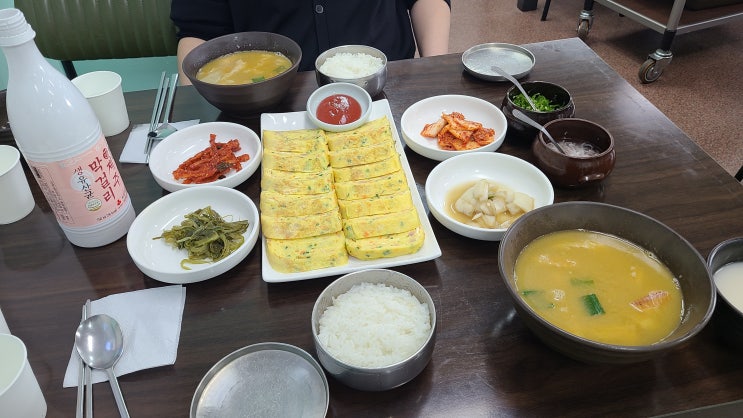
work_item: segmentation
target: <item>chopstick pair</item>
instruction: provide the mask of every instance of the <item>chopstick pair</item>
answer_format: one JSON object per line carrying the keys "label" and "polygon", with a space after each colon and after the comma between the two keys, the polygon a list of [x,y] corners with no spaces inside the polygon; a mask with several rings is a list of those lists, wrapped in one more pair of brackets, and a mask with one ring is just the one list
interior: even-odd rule
{"label": "chopstick pair", "polygon": [[158,134],[157,130],[160,125],[160,121],[163,116],[163,109],[165,117],[162,124],[167,124],[171,110],[177,84],[178,73],[176,73],[167,78],[165,70],[161,75],[159,86],[156,96],[146,141],[145,150],[146,157],[145,161],[148,162],[150,153],[152,149],[154,141],[158,140]]}
{"label": "chopstick pair", "polygon": [[[92,403],[92,384],[91,371],[90,367],[85,364],[81,357],[79,357],[78,382],[77,405],[76,417],[81,418],[84,416],[89,418],[93,418]],[[82,308],[82,314],[81,323],[90,317],[91,309],[91,301],[88,299]]]}

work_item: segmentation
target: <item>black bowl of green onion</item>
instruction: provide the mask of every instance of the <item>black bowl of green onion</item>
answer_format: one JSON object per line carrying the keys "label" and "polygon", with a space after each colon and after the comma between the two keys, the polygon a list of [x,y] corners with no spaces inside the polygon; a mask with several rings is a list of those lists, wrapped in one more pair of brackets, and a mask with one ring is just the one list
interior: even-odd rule
{"label": "black bowl of green onion", "polygon": [[550,121],[557,119],[573,117],[575,113],[575,106],[571,95],[565,88],[553,83],[542,81],[528,81],[521,84],[537,107],[536,111],[532,108],[517,86],[512,86],[507,92],[503,100],[501,108],[508,121],[509,133],[515,133],[517,137],[532,143],[539,130],[515,118],[512,113],[512,109],[518,109],[535,121],[543,125]]}

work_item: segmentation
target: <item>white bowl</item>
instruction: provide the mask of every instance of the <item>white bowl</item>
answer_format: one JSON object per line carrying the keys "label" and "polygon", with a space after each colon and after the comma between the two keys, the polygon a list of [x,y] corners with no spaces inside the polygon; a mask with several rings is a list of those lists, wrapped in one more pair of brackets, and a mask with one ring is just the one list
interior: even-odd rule
{"label": "white bowl", "polygon": [[[324,130],[334,132],[340,132],[355,129],[366,123],[371,112],[371,108],[372,100],[368,92],[361,87],[354,84],[346,83],[330,83],[322,86],[315,90],[308,98],[306,108],[308,117],[314,125]],[[318,106],[322,100],[334,94],[342,94],[347,95],[357,100],[361,107],[361,116],[356,121],[341,125],[336,125],[323,122],[317,118],[316,113]]]}
{"label": "white bowl", "polygon": [[[127,237],[128,252],[139,269],[149,277],[166,283],[179,284],[198,282],[215,277],[231,269],[246,257],[254,247],[259,234],[259,215],[257,207],[251,199],[241,192],[230,188],[218,186],[201,186],[203,187],[185,189],[166,195],[145,208],[136,218],[130,227]],[[230,221],[247,220],[250,225],[244,234],[245,242],[232,253],[218,262],[189,265],[192,270],[186,270],[181,267],[181,260],[187,257],[187,251],[174,248],[162,239],[153,239],[184,220],[185,215],[208,205],[223,217],[228,217]]]}
{"label": "white bowl", "polygon": [[[427,98],[413,104],[402,114],[400,126],[403,138],[408,147],[420,155],[434,160],[441,161],[458,155],[478,152],[495,151],[501,146],[505,139],[507,127],[507,121],[502,111],[496,106],[485,100],[469,96],[459,95],[442,95]],[[425,126],[438,120],[442,113],[460,112],[468,120],[481,123],[484,127],[494,129],[495,137],[492,143],[472,150],[456,151],[444,150],[438,147],[437,138],[429,138],[422,136],[421,132]]]}
{"label": "white bowl", "polygon": [[[259,167],[262,159],[262,146],[258,135],[251,129],[239,124],[228,122],[208,122],[187,127],[172,134],[161,141],[151,152],[149,163],[150,170],[157,183],[166,190],[172,192],[183,189],[208,185],[228,187],[235,187],[247,180]],[[232,170],[223,178],[209,183],[193,184],[186,184],[174,178],[173,172],[182,163],[208,147],[211,134],[216,134],[216,141],[223,143],[236,138],[240,143],[240,149],[235,155],[249,154],[250,159],[242,164],[242,169],[238,171]]]}
{"label": "white bowl", "polygon": [[554,190],[548,178],[537,168],[531,164],[519,158],[501,153],[471,153],[453,157],[438,164],[430,173],[425,184],[425,193],[428,207],[435,218],[443,225],[451,231],[470,238],[489,241],[500,241],[507,228],[495,229],[481,228],[465,224],[454,219],[446,212],[446,199],[451,190],[465,184],[472,183],[480,179],[486,179],[529,195],[534,199],[534,207],[536,208],[552,204],[554,200]]}

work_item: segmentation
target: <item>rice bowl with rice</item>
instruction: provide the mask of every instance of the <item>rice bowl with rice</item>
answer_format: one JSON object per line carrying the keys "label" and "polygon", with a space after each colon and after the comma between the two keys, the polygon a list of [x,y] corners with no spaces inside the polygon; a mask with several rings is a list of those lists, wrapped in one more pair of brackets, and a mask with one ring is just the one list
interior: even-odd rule
{"label": "rice bowl with rice", "polygon": [[328,352],[339,360],[353,366],[368,368],[382,367],[401,362],[417,352],[427,341],[431,331],[430,313],[428,305],[420,301],[409,291],[381,283],[358,283],[346,292],[332,299],[334,303],[326,309],[319,318],[319,332],[317,336],[320,343]]}
{"label": "rice bowl with rice", "polygon": [[375,73],[384,67],[384,62],[381,58],[360,52],[356,53],[344,52],[340,52],[327,58],[323,64],[319,67],[319,71],[330,77],[347,79],[351,79],[365,77]]}
{"label": "rice bowl with rice", "polygon": [[[354,389],[366,391],[386,391],[403,385],[420,375],[430,362],[435,348],[437,321],[435,304],[430,294],[423,285],[411,277],[397,271],[379,268],[354,271],[342,276],[331,283],[320,293],[312,310],[311,323],[313,342],[317,357],[327,374]],[[321,341],[321,318],[327,311],[335,312],[336,318],[330,317],[322,319],[323,334],[334,336],[329,345],[338,344],[334,351],[350,357],[343,360],[329,350],[325,343]],[[359,362],[363,364],[383,364],[380,366],[360,366],[348,363],[359,357],[370,357]],[[352,333],[345,334],[350,328]]]}

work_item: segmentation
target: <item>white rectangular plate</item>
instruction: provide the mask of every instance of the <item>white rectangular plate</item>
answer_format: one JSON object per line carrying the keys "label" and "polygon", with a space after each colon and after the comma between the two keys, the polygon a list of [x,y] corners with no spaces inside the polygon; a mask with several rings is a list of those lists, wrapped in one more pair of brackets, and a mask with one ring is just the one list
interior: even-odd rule
{"label": "white rectangular plate", "polygon": [[[272,268],[267,258],[265,238],[261,233],[262,251],[262,277],[265,282],[286,282],[344,274],[360,270],[374,268],[385,268],[422,262],[431,260],[441,256],[441,250],[435,237],[420,196],[408,162],[404,153],[398,132],[387,99],[373,102],[371,112],[370,121],[384,116],[388,118],[397,151],[400,156],[401,164],[405,173],[413,202],[417,210],[421,226],[425,232],[424,244],[419,251],[413,254],[396,257],[365,261],[349,256],[349,261],[347,265],[295,273],[281,273]],[[285,113],[265,113],[261,115],[261,137],[264,130],[284,131],[288,130],[311,129],[316,128],[307,116],[305,111]]]}

